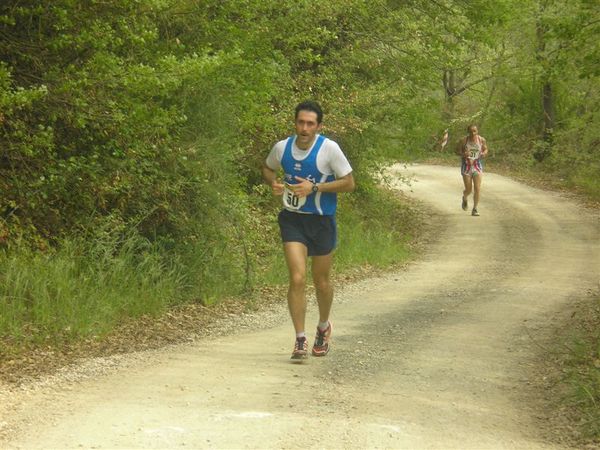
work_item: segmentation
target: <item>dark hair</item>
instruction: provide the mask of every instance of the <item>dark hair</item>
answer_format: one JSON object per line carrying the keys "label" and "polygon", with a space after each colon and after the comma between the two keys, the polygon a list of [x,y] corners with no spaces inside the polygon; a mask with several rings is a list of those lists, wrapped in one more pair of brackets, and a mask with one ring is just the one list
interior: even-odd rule
{"label": "dark hair", "polygon": [[323,112],[320,105],[314,101],[308,100],[300,103],[296,106],[295,111],[295,118],[296,120],[300,111],[308,111],[313,112],[317,114],[317,122],[320,124],[322,121],[323,116]]}

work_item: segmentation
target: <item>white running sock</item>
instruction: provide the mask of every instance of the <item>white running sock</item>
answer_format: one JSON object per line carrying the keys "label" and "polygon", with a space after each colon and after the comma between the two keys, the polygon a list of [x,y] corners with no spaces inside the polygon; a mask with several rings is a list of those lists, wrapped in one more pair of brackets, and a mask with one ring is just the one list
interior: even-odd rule
{"label": "white running sock", "polygon": [[318,327],[321,331],[325,331],[329,326],[329,321],[324,321],[326,322],[319,322]]}
{"label": "white running sock", "polygon": [[306,336],[306,335],[304,331],[296,333],[296,338],[298,339],[307,337]]}

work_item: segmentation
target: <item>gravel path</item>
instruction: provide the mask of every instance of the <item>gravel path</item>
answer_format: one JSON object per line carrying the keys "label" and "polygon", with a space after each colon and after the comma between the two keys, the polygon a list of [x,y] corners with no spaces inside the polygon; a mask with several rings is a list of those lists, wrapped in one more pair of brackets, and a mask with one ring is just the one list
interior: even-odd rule
{"label": "gravel path", "polygon": [[[544,420],[545,395],[533,380],[540,342],[552,335],[556,320],[568,312],[570,303],[598,287],[600,260],[598,213],[581,208],[564,196],[531,188],[495,174],[486,174],[479,218],[460,210],[461,182],[456,168],[417,165],[391,168],[392,175],[414,176],[410,195],[435,211],[431,217],[440,230],[421,260],[396,273],[352,283],[338,290],[334,311],[334,348],[326,358],[311,358],[304,364],[290,364],[291,325],[283,304],[275,305],[272,311],[230,318],[225,332],[211,334],[184,345],[86,362],[35,384],[1,390],[0,448],[278,448],[557,449],[571,448],[550,432]],[[315,320],[316,308],[312,303],[308,322]]]}

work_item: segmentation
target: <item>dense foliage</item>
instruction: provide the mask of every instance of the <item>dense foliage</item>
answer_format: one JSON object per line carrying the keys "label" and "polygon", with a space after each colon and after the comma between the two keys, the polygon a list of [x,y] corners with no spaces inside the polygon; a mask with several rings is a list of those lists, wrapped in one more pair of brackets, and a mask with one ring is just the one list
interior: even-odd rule
{"label": "dense foliage", "polygon": [[576,164],[583,169],[564,173],[573,183],[590,184],[598,172],[598,39],[598,11],[592,0],[475,1],[410,2],[333,0],[316,8],[308,1],[127,0],[123,1],[4,1],[0,15],[0,106],[5,119],[0,130],[2,240],[11,246],[21,235],[42,245],[75,232],[92,233],[99,227],[135,227],[144,237],[174,242],[222,239],[220,223],[233,224],[249,213],[248,195],[259,181],[257,167],[272,142],[289,131],[291,106],[298,100],[312,96],[326,105],[328,132],[344,143],[358,173],[367,172],[382,153],[393,157],[423,151],[448,127],[455,139],[469,120],[480,121],[496,152],[535,164],[536,158],[552,170]]}
{"label": "dense foliage", "polygon": [[306,98],[318,99],[325,107],[325,132],[339,141],[351,160],[358,182],[357,201],[379,195],[374,188],[377,169],[389,159],[418,159],[436,149],[443,130],[449,129],[451,142],[456,141],[470,121],[478,122],[498,161],[551,174],[600,197],[598,55],[599,12],[593,0],[462,1],[333,0],[316,5],[308,0],[118,0],[57,1],[5,0],[0,7],[0,242],[8,257],[24,250],[52,254],[71,242],[88,243],[83,253],[93,256],[100,246],[106,254],[118,257],[127,241],[131,268],[155,251],[164,270],[171,271],[192,296],[206,300],[222,291],[239,292],[249,289],[258,262],[269,262],[275,203],[260,184],[259,167],[272,143],[290,133],[294,104]]}

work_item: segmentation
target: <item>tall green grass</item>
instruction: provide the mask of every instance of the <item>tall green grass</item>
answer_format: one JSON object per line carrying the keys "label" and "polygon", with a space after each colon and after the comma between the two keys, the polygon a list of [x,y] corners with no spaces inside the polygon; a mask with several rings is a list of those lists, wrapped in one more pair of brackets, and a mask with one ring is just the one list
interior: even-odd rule
{"label": "tall green grass", "polygon": [[360,193],[351,194],[342,198],[338,216],[338,248],[336,252],[336,271],[343,271],[358,266],[368,265],[378,268],[389,267],[407,260],[411,254],[410,243],[415,236],[420,225],[420,219],[415,210],[405,201],[401,201],[392,191],[376,189],[371,189]]}
{"label": "tall green grass", "polygon": [[[335,263],[337,271],[343,271],[353,267],[367,265],[378,268],[382,268],[403,262],[411,255],[408,246],[411,237],[389,229],[384,222],[378,222],[374,220],[367,224],[351,218],[339,224],[339,240]],[[346,219],[354,214],[349,212],[345,214]]]}
{"label": "tall green grass", "polygon": [[[134,232],[128,234],[123,230],[97,232],[94,237],[65,239],[51,251],[45,253],[28,250],[27,246],[15,247],[0,253],[0,340],[15,346],[30,344],[35,345],[104,336],[124,321],[146,315],[157,316],[177,304],[200,302],[206,305],[219,302],[222,298],[238,296],[242,302],[253,287],[287,284],[288,279],[274,207],[271,214],[253,215],[244,223],[224,222],[215,236],[205,234],[195,241],[178,243],[174,241],[167,246],[153,243]],[[405,260],[410,255],[409,244],[415,228],[416,217],[408,207],[390,192],[373,189],[365,192],[343,195],[338,214],[339,243],[335,260],[335,271],[340,272],[359,266],[386,267]]]}
{"label": "tall green grass", "polygon": [[164,310],[176,298],[183,281],[182,275],[176,268],[167,266],[161,259],[156,249],[140,238],[131,237],[115,246],[106,242],[96,241],[90,244],[79,240],[64,241],[57,250],[49,254],[41,254],[26,250],[17,250],[0,256],[0,336],[7,337],[16,342],[36,342],[102,334],[108,331],[124,317],[137,317],[143,314],[156,314]]}

